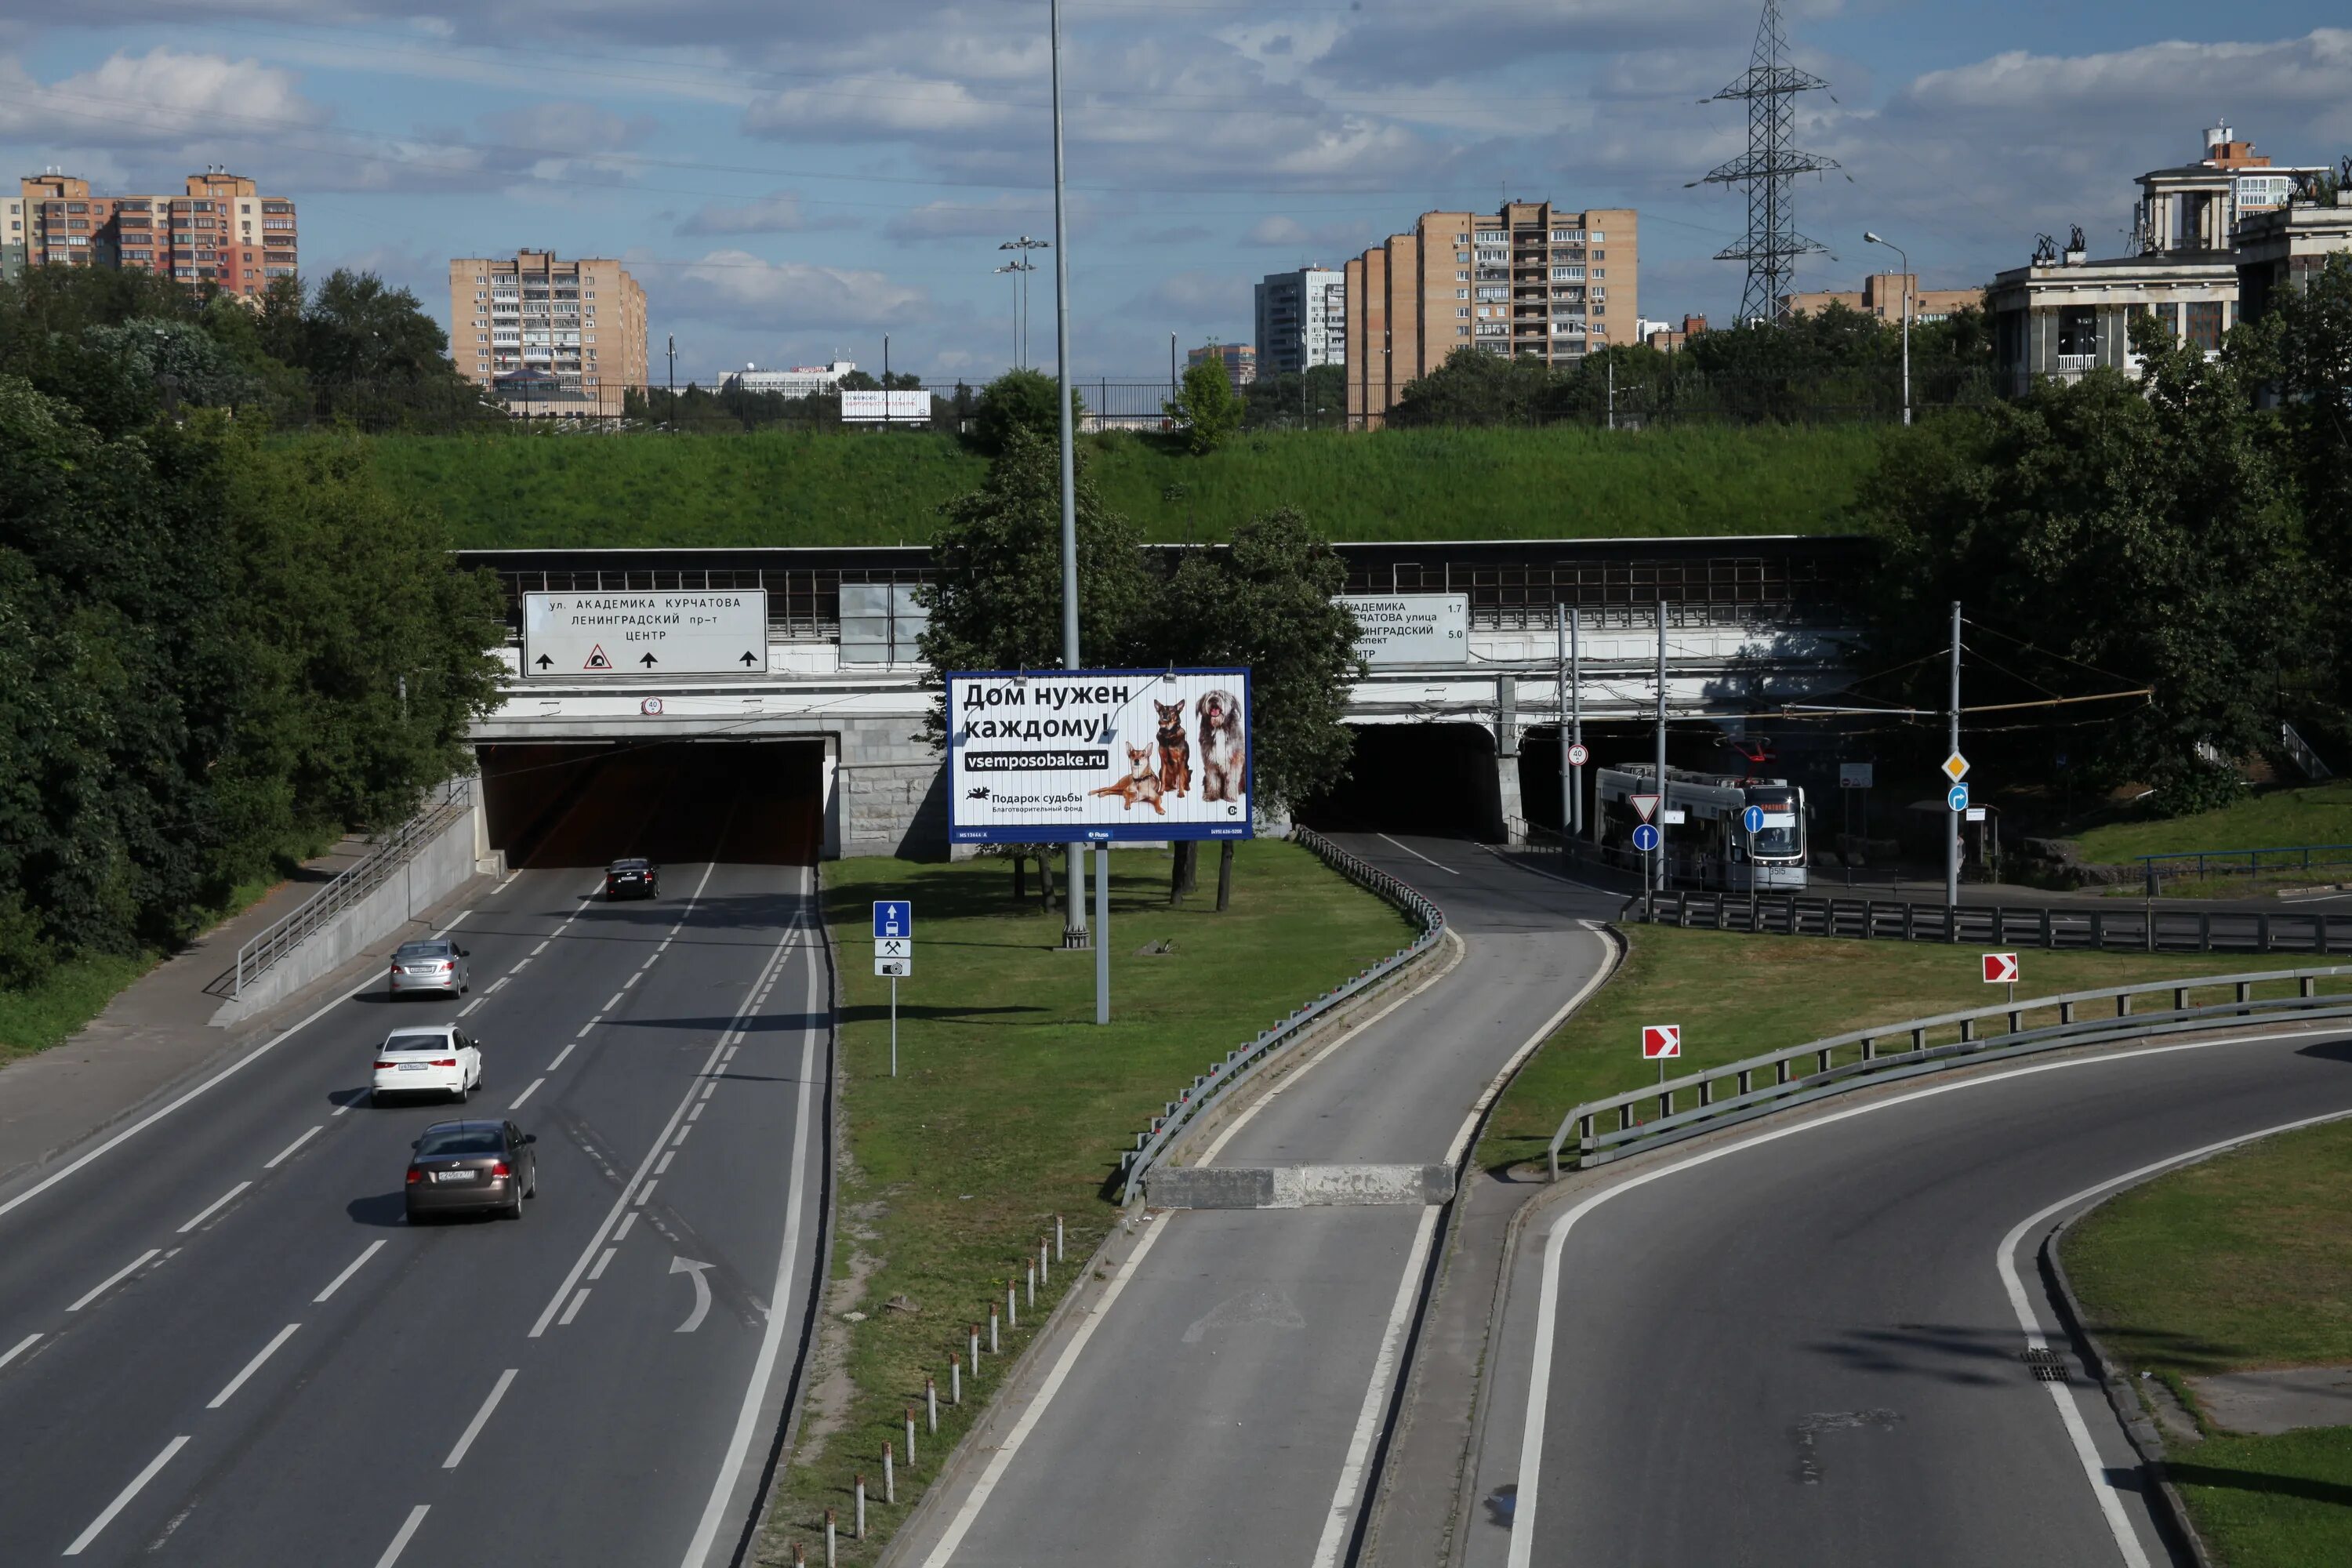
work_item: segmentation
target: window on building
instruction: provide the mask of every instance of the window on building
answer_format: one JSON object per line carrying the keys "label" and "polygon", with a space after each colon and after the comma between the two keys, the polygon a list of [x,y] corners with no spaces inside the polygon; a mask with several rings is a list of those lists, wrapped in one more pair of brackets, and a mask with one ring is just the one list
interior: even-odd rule
{"label": "window on building", "polygon": [[2150,312],[2159,325],[2168,336],[2178,339],[2180,331],[2179,306],[2178,302],[2166,302],[2153,306]]}
{"label": "window on building", "polygon": [[89,210],[87,203],[68,203],[65,210],[69,213],[78,214],[86,213]]}
{"label": "window on building", "polygon": [[2220,302],[2192,302],[2188,305],[2186,341],[2189,346],[2202,350],[2219,350],[2224,328],[2223,305]]}
{"label": "window on building", "polygon": [[2066,306],[2059,309],[2057,351],[2062,357],[2094,357],[2097,352],[2097,323],[2095,308],[2089,306]]}
{"label": "window on building", "polygon": [[1606,235],[1600,231],[1590,231],[1585,237],[1587,242],[1593,245],[1606,244]]}
{"label": "window on building", "polygon": [[1469,307],[1457,307],[1456,313],[1458,318],[1468,318],[1472,314]]}
{"label": "window on building", "polygon": [[1605,268],[1595,268],[1591,269],[1590,277],[1595,279],[1605,279],[1606,275]]}
{"label": "window on building", "polygon": [[1597,261],[1605,259],[1605,250],[1594,249],[1590,252],[1590,259]]}

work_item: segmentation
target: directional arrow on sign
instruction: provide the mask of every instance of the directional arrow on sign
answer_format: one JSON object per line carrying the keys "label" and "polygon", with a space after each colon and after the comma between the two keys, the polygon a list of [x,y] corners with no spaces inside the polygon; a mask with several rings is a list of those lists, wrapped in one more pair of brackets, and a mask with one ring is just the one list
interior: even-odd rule
{"label": "directional arrow on sign", "polygon": [[696,1295],[695,1304],[688,1317],[675,1332],[689,1333],[695,1331],[704,1320],[711,1305],[712,1293],[704,1275],[710,1264],[674,1256],[669,1272],[674,1275],[683,1272],[691,1274]]}
{"label": "directional arrow on sign", "polygon": [[543,654],[535,662],[538,668],[543,670],[551,667],[554,662],[550,656]]}
{"label": "directional arrow on sign", "polygon": [[648,650],[640,660],[641,665],[649,668],[658,662],[656,656]]}
{"label": "directional arrow on sign", "polygon": [[740,661],[747,668],[754,666],[760,662],[751,652],[748,650],[740,656]]}

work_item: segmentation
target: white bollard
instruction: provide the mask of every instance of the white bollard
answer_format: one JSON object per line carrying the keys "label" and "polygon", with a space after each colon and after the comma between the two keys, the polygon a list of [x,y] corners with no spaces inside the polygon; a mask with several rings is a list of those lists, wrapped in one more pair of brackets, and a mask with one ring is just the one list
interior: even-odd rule
{"label": "white bollard", "polygon": [[855,1476],[855,1506],[854,1538],[862,1541],[866,1538],[866,1479],[862,1473]]}
{"label": "white bollard", "polygon": [[998,1333],[999,1315],[995,1305],[992,1302],[990,1310],[988,1350],[990,1353],[1000,1353],[999,1337]]}
{"label": "white bollard", "polygon": [[908,1456],[907,1462],[910,1471],[915,1468],[917,1460],[916,1432],[916,1416],[912,1405],[906,1407],[904,1420]]}
{"label": "white bollard", "polygon": [[1037,1280],[1037,1265],[1034,1259],[1030,1259],[1027,1266],[1025,1286],[1027,1304],[1034,1309],[1035,1302],[1035,1295]]}
{"label": "white bollard", "polygon": [[[951,1352],[950,1362],[950,1404],[957,1407],[961,1406],[961,1358]],[[976,1328],[973,1338],[976,1345]]]}
{"label": "white bollard", "polygon": [[1038,1251],[1038,1273],[1042,1282],[1050,1285],[1050,1251],[1048,1240],[1041,1236]]}
{"label": "white bollard", "polygon": [[979,1331],[977,1323],[970,1324],[968,1347],[970,1359],[976,1370],[980,1357]]}
{"label": "white bollard", "polygon": [[893,1447],[886,1442],[883,1457],[885,1492],[886,1504],[895,1504],[895,1476]]}
{"label": "white bollard", "polygon": [[929,1432],[935,1435],[938,1430],[938,1402],[935,1380],[927,1373],[926,1381],[927,1426]]}
{"label": "white bollard", "polygon": [[1055,1242],[1054,1248],[1055,1261],[1061,1261],[1064,1258],[1064,1230],[1063,1216],[1057,1213],[1055,1217]]}
{"label": "white bollard", "polygon": [[1018,1328],[1017,1280],[1009,1278],[1006,1282],[1006,1321],[1008,1328]]}
{"label": "white bollard", "polygon": [[836,1525],[835,1510],[829,1509],[825,1511],[824,1526],[825,1530],[825,1568],[836,1568]]}

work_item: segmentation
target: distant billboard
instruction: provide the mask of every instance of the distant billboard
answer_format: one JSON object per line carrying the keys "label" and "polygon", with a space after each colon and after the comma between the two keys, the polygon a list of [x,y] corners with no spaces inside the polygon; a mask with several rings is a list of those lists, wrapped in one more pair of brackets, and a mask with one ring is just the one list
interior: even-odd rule
{"label": "distant billboard", "polygon": [[895,390],[889,392],[845,390],[840,393],[844,422],[928,422],[932,416],[931,393],[919,389],[911,391]]}
{"label": "distant billboard", "polygon": [[956,844],[1235,838],[1251,837],[1251,678],[1246,668],[950,673],[945,679],[950,742],[950,837]]}

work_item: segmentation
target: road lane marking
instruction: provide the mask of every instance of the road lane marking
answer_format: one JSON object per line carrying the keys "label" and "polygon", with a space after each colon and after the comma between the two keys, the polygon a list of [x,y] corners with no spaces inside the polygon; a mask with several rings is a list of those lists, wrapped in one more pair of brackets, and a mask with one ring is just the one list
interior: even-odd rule
{"label": "road lane marking", "polygon": [[603,1021],[603,1016],[599,1015],[583,1026],[575,1036],[575,1041],[579,1038],[583,1037]]}
{"label": "road lane marking", "polygon": [[172,1439],[64,1552],[63,1556],[78,1556],[85,1551],[117,1516],[190,1440],[190,1436],[181,1435]]}
{"label": "road lane marking", "polygon": [[1097,1307],[1084,1317],[1037,1393],[1026,1407],[927,1558],[922,1568],[945,1568],[999,1481],[1070,1373],[1076,1359],[1165,1227],[1165,1211],[1147,1221],[1142,1237],[1115,1275]]}
{"label": "road lane marking", "polygon": [[234,1376],[206,1405],[207,1409],[220,1409],[266,1362],[301,1325],[296,1322],[286,1325]]}
{"label": "road lane marking", "polygon": [[700,1098],[706,1101],[709,1099],[718,1086],[717,1080],[713,1079],[700,1090]]}
{"label": "road lane marking", "polygon": [[[2048,1336],[2016,1267],[2015,1255],[2029,1233],[2054,1216],[2104,1193],[2126,1186],[2176,1166],[2189,1164],[2262,1139],[2352,1117],[2352,1112],[2339,1111],[2302,1119],[2224,1140],[2155,1162],[2087,1187],[2031,1214],[2007,1233],[1996,1251],[1996,1268],[2030,1350],[2047,1349]],[[2149,1561],[2122,1505],[2121,1488],[2099,1454],[2068,1383],[2045,1384],[2122,1558],[2130,1568],[2149,1568]]]}
{"label": "road lane marking", "polygon": [[1507,1087],[1521,1065],[1615,972],[1615,949],[1591,921],[1579,921],[1580,927],[1595,938],[1601,949],[1601,961],[1581,986],[1516,1050],[1475,1104],[1450,1143],[1444,1163],[1449,1166],[1458,1165],[1487,1110]]}
{"label": "road lane marking", "polygon": [[380,1238],[370,1243],[354,1260],[338,1274],[313,1300],[314,1304],[325,1302],[381,1249],[386,1245],[386,1241]]}
{"label": "road lane marking", "polygon": [[586,1276],[587,1280],[593,1282],[600,1280],[606,1268],[617,1253],[617,1247],[608,1247]]}
{"label": "road lane marking", "polygon": [[1382,833],[1374,835],[1409,855],[1448,874],[1461,875],[1457,868],[1446,866]]}
{"label": "road lane marking", "polygon": [[486,988],[485,996],[497,992],[504,987],[511,978],[511,974],[500,978]]}
{"label": "road lane marking", "polygon": [[632,974],[625,982],[622,988],[624,992],[632,987],[642,978],[645,970],[641,969]]}
{"label": "road lane marking", "polygon": [[604,1005],[603,1012],[609,1013],[624,997],[624,991],[616,991]]}
{"label": "road lane marking", "polygon": [[623,1242],[638,1217],[638,1211],[631,1210],[624,1217],[612,1235],[611,1240],[616,1243]]}
{"label": "road lane marking", "polygon": [[1582,1200],[1551,1223],[1545,1243],[1513,1510],[1512,1536],[1507,1559],[1507,1568],[1532,1568],[1541,1458],[1548,1415],[1545,1394],[1551,1381],[1551,1363],[1558,1329],[1560,1271],[1568,1236],[1577,1221],[1610,1200],[1664,1178],[1766,1143],[1921,1100],[2022,1077],[2107,1063],[2132,1063],[2143,1058],[2232,1045],[2343,1037],[2342,1029],[2314,1029],[2238,1036],[2048,1061],[1958,1079],[1760,1131],[1634,1174]]}
{"label": "road lane marking", "polygon": [[557,1321],[558,1326],[570,1326],[590,1295],[590,1289],[584,1287],[577,1291],[565,1310]]}
{"label": "road lane marking", "polygon": [[394,1568],[400,1555],[415,1534],[429,1510],[429,1505],[420,1504],[413,1508],[383,1553],[377,1561],[374,1568]]}
{"label": "road lane marking", "polygon": [[1314,1568],[1335,1568],[1347,1542],[1365,1471],[1389,1398],[1405,1334],[1427,1266],[1428,1256],[1442,1205],[1424,1205],[1392,1305],[1314,1557]]}
{"label": "road lane marking", "polygon": [[673,1142],[673,1149],[682,1145],[692,1130],[691,1121],[693,1118],[689,1117],[689,1125],[680,1127]]}
{"label": "road lane marking", "polygon": [[253,1184],[249,1180],[238,1184],[179,1227],[176,1234],[186,1235],[231,1202]]}
{"label": "road lane marking", "polygon": [[43,1337],[42,1333],[35,1332],[26,1337],[5,1353],[0,1353],[0,1368],[4,1368],[15,1360]]}
{"label": "road lane marking", "polygon": [[650,1198],[658,1183],[653,1180],[646,1180],[638,1190],[633,1201],[637,1205],[642,1206]]}
{"label": "road lane marking", "polygon": [[460,1018],[469,1016],[471,1012],[481,1005],[488,998],[487,992],[483,996],[476,997],[460,1009],[457,1015]]}
{"label": "road lane marking", "polygon": [[509,1106],[509,1110],[517,1110],[545,1082],[544,1075],[532,1080]]}
{"label": "road lane marking", "polygon": [[115,1286],[159,1256],[160,1249],[150,1248],[132,1262],[105,1279],[67,1308],[66,1312],[78,1312]]}
{"label": "road lane marking", "polygon": [[553,939],[543,939],[531,952],[530,955],[534,957],[542,952]]}
{"label": "road lane marking", "polygon": [[274,1169],[301,1148],[307,1142],[323,1130],[323,1123],[313,1126],[296,1139],[264,1165],[265,1170]]}
{"label": "road lane marking", "polygon": [[577,1040],[568,1043],[548,1065],[547,1071],[551,1073],[560,1068],[563,1062],[576,1047]]}
{"label": "road lane marking", "polygon": [[707,1316],[712,1301],[712,1294],[704,1272],[712,1266],[708,1263],[688,1259],[681,1256],[674,1256],[669,1272],[674,1275],[684,1271],[691,1276],[695,1295],[694,1304],[687,1320],[674,1332],[689,1334],[697,1330]]}
{"label": "road lane marking", "polygon": [[689,1113],[688,1120],[691,1122],[698,1119],[708,1108],[707,1101],[698,1101],[693,1107]]}
{"label": "road lane marking", "polygon": [[663,1152],[653,1169],[656,1176],[665,1173],[674,1159],[676,1151],[674,1147]]}
{"label": "road lane marking", "polygon": [[509,1368],[503,1371],[490,1393],[466,1428],[442,1466],[446,1471],[458,1467],[518,1374],[519,1369]]}

